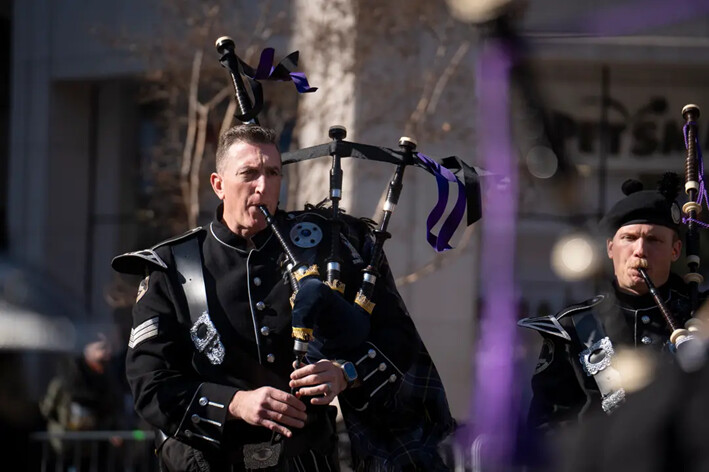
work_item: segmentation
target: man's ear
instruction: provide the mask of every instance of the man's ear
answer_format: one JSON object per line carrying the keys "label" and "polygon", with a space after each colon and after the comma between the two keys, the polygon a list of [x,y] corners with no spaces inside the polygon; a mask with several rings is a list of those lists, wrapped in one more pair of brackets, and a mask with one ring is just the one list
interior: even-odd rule
{"label": "man's ear", "polygon": [[214,192],[220,200],[224,200],[223,178],[217,173],[215,172],[210,175],[210,182]]}
{"label": "man's ear", "polygon": [[606,243],[607,249],[607,255],[609,259],[612,259],[612,254],[613,240],[611,239],[607,239]]}
{"label": "man's ear", "polygon": [[682,247],[682,243],[681,239],[678,238],[677,240],[673,241],[672,248],[672,262],[677,261],[681,253]]}

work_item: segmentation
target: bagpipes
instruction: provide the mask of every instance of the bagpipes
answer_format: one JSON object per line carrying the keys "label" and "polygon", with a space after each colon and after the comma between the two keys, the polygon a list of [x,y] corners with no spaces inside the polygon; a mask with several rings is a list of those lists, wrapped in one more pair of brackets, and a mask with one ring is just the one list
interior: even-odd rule
{"label": "bagpipes", "polygon": [[[448,243],[467,209],[467,226],[481,218],[480,176],[486,173],[470,166],[455,156],[445,158],[440,163],[422,154],[415,152],[416,144],[412,138],[400,138],[398,150],[346,141],[346,129],[340,125],[329,128],[331,142],[282,154],[282,165],[325,156],[331,156],[329,200],[331,204],[331,214],[328,220],[331,237],[330,253],[326,261],[326,279],[321,281],[319,268],[299,261],[296,252],[284,235],[276,219],[264,205],[259,208],[287,256],[287,270],[293,291],[292,302],[292,332],[296,364],[300,365],[307,352],[310,356],[328,358],[336,351],[342,351],[363,343],[369,334],[370,318],[376,303],[374,297],[385,241],[391,237],[387,227],[398,203],[403,185],[403,177],[407,166],[421,167],[436,177],[439,200],[427,218],[427,240],[438,253],[452,248]],[[342,212],[339,205],[342,194],[342,176],[341,159],[347,157],[378,161],[397,165],[389,184],[380,222],[374,233],[374,241],[354,303],[344,299],[345,286],[342,281],[340,248],[341,242]],[[250,67],[236,55],[234,41],[228,37],[221,37],[215,41],[221,64],[230,74],[239,111],[235,117],[244,123],[258,124],[257,115],[263,105],[263,95],[259,80],[293,81],[299,93],[313,92],[317,89],[310,86],[304,74],[297,72],[298,51],[292,53],[273,67],[273,49],[263,50],[257,68]],[[447,204],[449,182],[458,186],[458,196],[453,209],[441,225],[438,235],[432,234],[432,229],[442,218]],[[328,330],[327,323],[338,323],[338,330]],[[463,173],[463,183],[454,173]],[[253,102],[246,87],[248,82]]]}
{"label": "bagpipes", "polygon": [[697,219],[702,209],[702,203],[706,198],[706,191],[704,187],[704,172],[701,151],[698,143],[697,120],[700,115],[699,107],[693,104],[689,104],[682,108],[682,115],[685,121],[683,129],[686,150],[685,169],[685,192],[690,200],[683,205],[682,210],[685,216],[683,220],[687,225],[685,252],[689,271],[685,276],[685,281],[690,287],[690,298],[692,313],[698,308],[698,285],[703,282],[703,277],[698,271],[700,265],[699,244],[699,225],[708,226]]}
{"label": "bagpipes", "polygon": [[697,219],[702,209],[702,202],[706,200],[703,161],[697,137],[697,120],[700,115],[699,107],[693,104],[689,104],[682,108],[682,115],[685,121],[683,130],[686,152],[684,173],[685,181],[684,187],[688,200],[682,207],[682,222],[687,225],[685,249],[686,260],[689,270],[683,280],[688,284],[691,312],[692,317],[686,322],[684,327],[678,324],[675,317],[666,306],[648,275],[645,267],[637,268],[660,310],[671,332],[670,341],[676,350],[680,365],[686,370],[693,370],[698,364],[697,360],[705,358],[703,344],[698,337],[701,322],[693,317],[699,305],[699,286],[703,281],[703,276],[699,273],[700,255],[699,226],[709,227],[707,224]]}

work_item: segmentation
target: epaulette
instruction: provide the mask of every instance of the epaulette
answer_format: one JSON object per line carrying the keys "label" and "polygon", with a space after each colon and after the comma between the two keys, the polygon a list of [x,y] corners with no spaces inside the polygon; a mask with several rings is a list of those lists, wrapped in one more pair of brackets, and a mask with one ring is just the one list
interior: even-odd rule
{"label": "epaulette", "polygon": [[587,310],[600,304],[606,299],[606,295],[601,294],[578,304],[572,305],[563,309],[556,314],[547,316],[523,318],[517,322],[518,326],[527,328],[559,337],[567,341],[571,341],[571,337],[567,331],[563,328],[559,320],[570,314],[581,312]]}
{"label": "epaulette", "polygon": [[167,269],[167,264],[157,255],[156,250],[161,247],[186,239],[195,235],[204,230],[204,227],[196,227],[180,235],[170,238],[159,243],[150,248],[127,253],[114,257],[111,263],[112,268],[116,271],[120,273],[145,276],[146,270],[162,270]]}

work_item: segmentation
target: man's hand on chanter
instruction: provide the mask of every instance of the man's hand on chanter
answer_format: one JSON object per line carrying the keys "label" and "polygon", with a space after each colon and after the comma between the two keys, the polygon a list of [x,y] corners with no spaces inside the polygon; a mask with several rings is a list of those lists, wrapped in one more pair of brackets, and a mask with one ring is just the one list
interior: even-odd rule
{"label": "man's hand on chanter", "polygon": [[296,394],[298,397],[311,396],[311,403],[317,405],[326,405],[332,402],[336,396],[347,388],[347,382],[341,368],[330,360],[321,360],[314,364],[310,364],[295,370],[291,373],[291,380],[289,384],[291,388],[300,388]]}
{"label": "man's hand on chanter", "polygon": [[249,391],[244,390],[236,392],[229,405],[229,413],[233,418],[242,420],[252,425],[265,427],[290,438],[293,434],[286,426],[297,428],[302,428],[307,418],[305,404],[293,395],[272,387],[262,387],[257,389]]}

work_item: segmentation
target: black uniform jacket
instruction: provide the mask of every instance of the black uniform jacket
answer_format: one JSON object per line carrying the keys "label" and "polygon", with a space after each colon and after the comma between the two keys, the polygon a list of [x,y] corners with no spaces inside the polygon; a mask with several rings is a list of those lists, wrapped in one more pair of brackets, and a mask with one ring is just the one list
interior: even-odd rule
{"label": "black uniform jacket", "polygon": [[[590,313],[599,321],[614,347],[648,348],[657,351],[666,351],[669,346],[670,329],[651,295],[633,296],[618,291],[614,283],[613,288],[606,293],[576,305],[569,306],[555,315],[521,320],[519,325],[538,330],[544,339],[536,370],[532,380],[533,397],[528,418],[529,426],[543,430],[577,422],[590,413],[601,412],[601,397],[595,380],[584,372],[578,356],[586,347],[579,337],[574,324],[574,319]],[[689,319],[691,310],[687,286],[679,276],[671,274],[668,282],[658,289],[662,299],[681,327]]]}
{"label": "black uniform jacket", "polygon": [[[270,440],[271,431],[235,420],[227,421],[227,406],[237,390],[271,386],[287,391],[293,360],[291,329],[290,287],[282,268],[285,253],[269,228],[253,236],[254,248],[249,249],[245,241],[221,223],[221,206],[213,223],[149,249],[116,257],[112,266],[120,272],[139,273],[147,269],[150,275],[143,281],[133,313],[133,328],[127,356],[127,376],[134,395],[136,410],[144,419],[167,434],[200,449],[240,451],[243,444]],[[419,351],[420,342],[414,326],[395,288],[388,266],[384,261],[373,299],[376,303],[371,319],[371,330],[367,340],[339,358],[356,363],[362,386],[342,393],[340,399],[357,407],[385,404],[398,389],[403,376]],[[179,275],[174,268],[173,248],[190,237],[198,240],[202,256],[209,315],[224,349],[223,361],[215,363],[197,349],[190,336],[191,320]],[[345,297],[352,301],[361,282],[361,271],[368,262],[368,251],[372,242],[369,228],[362,221],[345,215],[341,239],[342,278],[346,285]],[[322,274],[323,262],[330,250],[329,226],[323,215],[315,211],[286,213],[278,211],[275,218],[287,240],[297,222],[312,222],[320,227],[325,237],[313,248],[295,248],[299,258],[320,263]],[[293,444],[304,436],[308,447],[316,447],[328,418],[314,414],[319,420],[294,433]]]}
{"label": "black uniform jacket", "polygon": [[706,352],[703,363],[697,370],[684,371],[678,363],[667,363],[660,366],[652,382],[648,386],[629,397],[623,407],[611,415],[598,415],[579,425],[570,432],[557,450],[561,459],[558,471],[569,472],[662,472],[670,471],[701,472],[709,470],[709,450],[706,446],[706,439],[709,435],[709,361]]}

